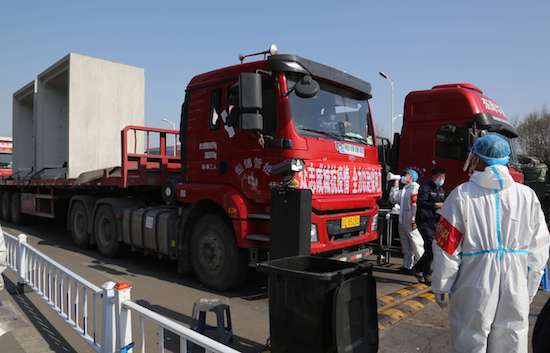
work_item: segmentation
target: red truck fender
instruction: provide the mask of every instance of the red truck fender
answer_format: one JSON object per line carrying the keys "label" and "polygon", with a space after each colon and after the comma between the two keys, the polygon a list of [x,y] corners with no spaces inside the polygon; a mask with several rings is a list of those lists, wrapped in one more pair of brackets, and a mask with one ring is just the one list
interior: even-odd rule
{"label": "red truck fender", "polygon": [[[226,185],[202,184],[185,184],[181,183],[176,186],[177,197],[180,203],[192,205],[193,210],[189,216],[188,222],[194,222],[198,216],[209,212],[221,214],[231,223],[234,230],[237,243],[239,247],[242,247],[246,241],[246,225],[249,212],[244,196],[234,188]],[[192,224],[186,224],[184,228],[192,229]]]}

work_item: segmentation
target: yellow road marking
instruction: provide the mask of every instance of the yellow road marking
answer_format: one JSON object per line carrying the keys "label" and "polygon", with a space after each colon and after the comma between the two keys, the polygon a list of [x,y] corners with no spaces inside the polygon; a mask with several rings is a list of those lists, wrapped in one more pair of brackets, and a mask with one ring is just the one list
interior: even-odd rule
{"label": "yellow road marking", "polygon": [[393,297],[389,296],[382,296],[377,299],[379,300],[385,304],[395,303],[394,302],[396,301]]}
{"label": "yellow road marking", "polygon": [[424,308],[424,305],[421,303],[417,301],[413,300],[410,300],[403,303],[403,305],[405,305],[417,311],[418,311]]}
{"label": "yellow road marking", "polygon": [[426,284],[422,283],[417,283],[411,286],[414,287],[418,289],[424,289],[428,287]]}
{"label": "yellow road marking", "polygon": [[435,302],[435,295],[431,292],[426,292],[430,288],[421,282],[395,291],[377,298],[379,304],[378,323],[379,329],[383,330],[406,318],[414,315],[431,302]]}
{"label": "yellow road marking", "polygon": [[427,299],[433,302],[435,302],[435,295],[431,292],[427,293],[426,293],[419,295],[419,297]]}
{"label": "yellow road marking", "polygon": [[402,289],[395,292],[398,293],[404,296],[407,296],[413,294],[413,292],[407,289]]}
{"label": "yellow road marking", "polygon": [[402,311],[398,309],[394,308],[390,308],[383,312],[382,314],[391,318],[395,320],[400,320],[406,317],[406,314]]}

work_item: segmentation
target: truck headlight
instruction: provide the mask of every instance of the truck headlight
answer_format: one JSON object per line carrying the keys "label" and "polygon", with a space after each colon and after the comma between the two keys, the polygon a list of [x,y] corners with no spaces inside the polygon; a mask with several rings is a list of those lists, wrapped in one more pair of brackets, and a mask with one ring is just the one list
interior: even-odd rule
{"label": "truck headlight", "polygon": [[311,223],[310,239],[311,243],[317,242],[318,241],[318,237],[317,228],[316,224]]}
{"label": "truck headlight", "polygon": [[378,228],[378,213],[372,216],[371,227],[371,232],[376,232]]}

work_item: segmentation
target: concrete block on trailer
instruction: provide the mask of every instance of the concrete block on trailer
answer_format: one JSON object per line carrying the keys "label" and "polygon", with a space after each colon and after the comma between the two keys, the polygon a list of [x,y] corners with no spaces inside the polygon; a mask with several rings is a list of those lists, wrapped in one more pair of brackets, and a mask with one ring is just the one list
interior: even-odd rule
{"label": "concrete block on trailer", "polygon": [[37,171],[43,170],[38,177],[45,178],[75,178],[84,172],[118,166],[121,160],[121,130],[128,125],[144,125],[144,69],[73,53],[70,53],[38,75],[35,108],[36,141],[35,146]]}

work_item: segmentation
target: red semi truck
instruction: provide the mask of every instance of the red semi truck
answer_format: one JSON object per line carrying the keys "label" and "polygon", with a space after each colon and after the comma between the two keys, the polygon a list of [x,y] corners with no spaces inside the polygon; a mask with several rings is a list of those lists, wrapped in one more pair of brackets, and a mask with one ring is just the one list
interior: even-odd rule
{"label": "red semi truck", "polygon": [[[517,137],[517,132],[509,122],[499,105],[492,99],[484,95],[480,88],[468,83],[441,84],[429,89],[410,92],[405,98],[402,131],[393,135],[393,144],[386,138],[378,138],[379,158],[383,166],[384,197],[379,200],[381,206],[380,213],[383,222],[378,243],[381,256],[378,260],[382,262],[389,262],[392,252],[400,253],[401,249],[400,245],[394,241],[397,237],[396,216],[391,217],[389,213],[392,206],[387,197],[390,185],[387,181],[387,173],[400,174],[405,168],[412,167],[419,172],[421,183],[430,180],[432,167],[436,165],[443,167],[447,170],[444,188],[448,193],[458,185],[468,180],[469,176],[463,170],[470,148],[477,137],[490,132],[497,133],[510,140]],[[514,166],[515,154],[511,143],[513,154],[509,168],[514,180],[523,183],[523,174]]]}
{"label": "red semi truck", "polygon": [[[2,218],[20,224],[28,215],[52,218],[65,217],[74,242],[81,247],[95,246],[104,256],[116,256],[124,243],[133,249],[177,259],[180,272],[192,270],[204,285],[221,291],[236,286],[244,279],[249,264],[266,259],[270,243],[270,203],[272,187],[282,183],[312,189],[311,253],[354,260],[360,259],[371,253],[367,243],[376,239],[377,200],[381,194],[381,174],[369,101],[372,91],[369,83],[331,67],[297,56],[264,52],[264,60],[242,63],[195,76],[187,86],[179,131],[128,125],[121,133],[122,157],[120,167],[86,172],[75,178],[45,179],[38,170],[29,177],[2,181],[0,185]],[[137,134],[146,134],[147,146],[141,150],[137,142]],[[181,143],[177,154],[173,153],[175,135]]]}
{"label": "red semi truck", "polygon": [[[449,191],[468,179],[467,173],[462,170],[472,144],[476,138],[488,132],[497,133],[510,140],[518,136],[516,130],[508,120],[502,109],[495,101],[483,94],[481,89],[471,83],[453,83],[437,85],[430,89],[410,92],[405,98],[402,131],[394,136],[393,145],[390,145],[388,140],[382,141],[380,158],[385,160],[386,170],[398,173],[408,167],[412,167],[419,171],[422,179],[427,181],[431,176],[431,170],[434,165],[441,166],[447,170],[445,189]],[[523,182],[523,174],[514,166],[515,152],[514,151],[509,168],[513,177],[517,182]]]}
{"label": "red semi truck", "polygon": [[12,175],[12,154],[13,150],[12,143],[12,137],[0,137],[0,177],[8,177]]}

